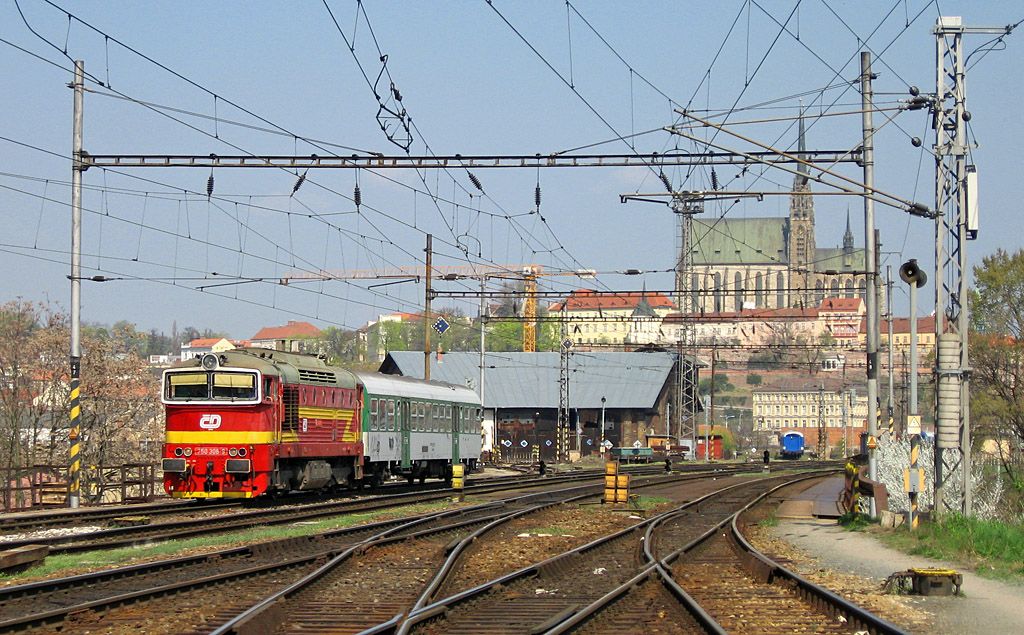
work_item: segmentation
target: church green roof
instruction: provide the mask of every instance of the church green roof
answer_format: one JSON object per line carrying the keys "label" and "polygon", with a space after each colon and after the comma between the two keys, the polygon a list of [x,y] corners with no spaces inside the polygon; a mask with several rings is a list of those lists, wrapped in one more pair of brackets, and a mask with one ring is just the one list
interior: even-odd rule
{"label": "church green roof", "polygon": [[833,270],[840,272],[865,271],[864,249],[853,249],[847,254],[841,246],[834,248],[816,248],[814,270],[818,272],[823,272],[827,270]]}
{"label": "church green roof", "polygon": [[692,260],[695,265],[731,264],[784,264],[788,263],[787,244],[789,219],[784,217],[762,217],[758,218],[740,218],[694,219],[692,226]]}

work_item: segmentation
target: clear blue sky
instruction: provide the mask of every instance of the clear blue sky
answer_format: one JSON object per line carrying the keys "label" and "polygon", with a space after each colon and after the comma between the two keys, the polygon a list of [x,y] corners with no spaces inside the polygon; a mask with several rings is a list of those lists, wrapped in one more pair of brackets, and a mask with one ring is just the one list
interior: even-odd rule
{"label": "clear blue sky", "polygon": [[[877,103],[886,108],[906,98],[909,84],[934,91],[934,25],[937,14],[962,16],[969,25],[1003,25],[1024,19],[1024,6],[1016,2],[839,1],[575,2],[568,11],[564,2],[494,2],[495,7],[543,57],[532,51],[485,1],[365,3],[332,0],[328,3],[355,52],[353,57],[322,2],[283,3],[117,2],[58,3],[86,22],[218,95],[217,99],[74,20],[41,0],[17,0],[29,24],[56,49],[28,31],[13,0],[0,7],[0,74],[6,81],[0,107],[0,136],[65,156],[72,150],[70,73],[14,48],[11,43],[69,69],[67,56],[83,60],[93,78],[134,99],[217,117],[222,121],[165,111],[198,131],[90,82],[85,107],[85,149],[93,153],[348,154],[349,150],[235,125],[281,128],[303,137],[388,154],[402,154],[377,127],[378,105],[362,73],[373,83],[381,69],[376,39],[415,126],[412,153],[467,154],[547,154],[659,128],[677,121],[672,102],[715,113],[738,106],[729,123],[792,116],[802,100],[810,115],[858,109],[860,93],[842,85],[857,78],[861,40],[875,52]],[[275,170],[217,170],[213,200],[204,197],[209,170],[90,170],[85,174],[83,274],[129,278],[83,286],[83,320],[110,323],[122,319],[170,333],[172,321],[248,338],[261,327],[300,318],[324,326],[357,327],[380,314],[419,307],[424,287],[410,283],[367,289],[367,281],[281,285],[271,282],[294,270],[357,269],[422,263],[425,232],[435,234],[435,264],[461,264],[474,262],[542,264],[549,269],[670,270],[674,261],[674,220],[664,207],[642,203],[619,204],[619,193],[662,189],[649,169],[474,170],[488,196],[480,197],[465,172],[314,171],[293,198],[295,175]],[[22,298],[69,304],[70,161],[0,139],[0,264],[4,272],[0,301]],[[972,264],[996,249],[1020,249],[1022,104],[1023,29],[1005,39],[1006,49],[973,56],[967,83],[974,157],[982,187],[982,235],[969,246]],[[912,200],[933,204],[933,159],[908,141],[913,135],[932,143],[926,112],[901,113],[877,135],[877,187]],[[895,265],[912,256],[932,267],[933,224],[880,205],[876,209],[887,261]],[[849,206],[859,246],[863,244],[863,206],[858,199],[821,196],[816,202],[819,246],[839,245]],[[809,119],[809,147],[847,150],[860,142],[860,116]],[[732,189],[788,190],[792,177],[776,170],[725,168],[717,176]],[[785,196],[727,206],[708,205],[706,215],[757,216],[786,214]],[[671,273],[633,277],[605,274],[594,284],[603,289],[670,289]],[[735,130],[768,143],[794,144],[792,120],[735,126]],[[691,142],[658,132],[632,138],[636,151],[695,150]],[[666,170],[677,189],[706,189],[708,171]],[[197,290],[214,274],[266,280]],[[591,148],[598,152],[627,152],[631,148],[621,139]],[[551,278],[547,288],[565,290],[575,286],[570,278]],[[357,177],[363,202],[358,214],[351,199]],[[542,192],[540,214],[531,214],[538,178]],[[969,52],[988,39],[974,35],[966,40]],[[230,105],[229,100],[270,121],[272,126]],[[905,296],[899,284],[896,309],[905,311]],[[737,148],[749,147],[720,135],[718,142]],[[841,173],[859,179],[860,170],[848,165]],[[930,284],[920,309],[931,311]],[[475,315],[475,300],[457,305]],[[878,126],[895,111],[875,115]]]}

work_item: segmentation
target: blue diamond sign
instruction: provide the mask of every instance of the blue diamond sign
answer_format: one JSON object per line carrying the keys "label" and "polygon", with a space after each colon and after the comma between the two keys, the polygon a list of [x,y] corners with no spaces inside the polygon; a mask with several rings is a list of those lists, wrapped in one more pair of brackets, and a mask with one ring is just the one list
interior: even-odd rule
{"label": "blue diamond sign", "polygon": [[438,333],[443,335],[450,327],[450,325],[443,317],[439,317],[433,324],[433,329]]}

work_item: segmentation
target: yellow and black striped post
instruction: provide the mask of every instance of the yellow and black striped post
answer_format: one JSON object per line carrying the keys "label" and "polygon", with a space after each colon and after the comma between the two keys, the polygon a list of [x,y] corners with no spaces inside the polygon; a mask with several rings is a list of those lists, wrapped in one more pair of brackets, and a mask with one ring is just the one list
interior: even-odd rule
{"label": "yellow and black striped post", "polygon": [[894,413],[893,408],[890,404],[887,408],[888,420],[888,429],[890,440],[894,440],[895,438]]}
{"label": "yellow and black striped post", "polygon": [[69,489],[68,502],[70,508],[79,508],[80,496],[80,469],[81,465],[80,452],[80,358],[72,356],[71,361],[70,421],[69,438],[69,461],[68,484]]}
{"label": "yellow and black striped post", "polygon": [[[909,514],[908,523],[911,531],[916,530],[919,524],[918,505],[918,493],[915,488],[911,487],[908,493],[909,503]],[[911,437],[910,458],[910,470],[911,474],[919,474],[918,469],[918,462],[920,451],[920,434],[915,434]]]}

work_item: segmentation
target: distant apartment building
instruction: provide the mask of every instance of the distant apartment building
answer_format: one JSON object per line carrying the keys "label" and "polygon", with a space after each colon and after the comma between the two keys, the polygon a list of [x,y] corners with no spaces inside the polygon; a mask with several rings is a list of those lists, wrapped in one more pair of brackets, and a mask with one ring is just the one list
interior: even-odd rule
{"label": "distant apartment building", "polygon": [[320,335],[320,330],[309,322],[289,321],[286,325],[265,327],[256,333],[250,340],[250,345],[254,347],[291,352],[298,352],[315,353],[319,351],[319,344],[317,339]]}
{"label": "distant apartment building", "polygon": [[[923,363],[924,359],[935,350],[935,316],[927,316],[917,319],[917,340],[919,360]],[[893,321],[893,349],[897,364],[901,364],[904,355],[909,359],[910,343],[910,318],[896,317]],[[880,342],[883,349],[887,348],[889,342],[888,325],[888,320],[881,320],[879,324],[880,332]],[[859,341],[863,346],[866,341],[866,327],[862,326],[859,335]]]}
{"label": "distant apartment building", "polygon": [[785,308],[781,309],[750,309],[709,313],[686,314],[674,313],[664,317],[661,331],[673,341],[682,339],[682,330],[688,323],[694,325],[696,342],[704,344],[716,341],[723,344],[736,343],[754,346],[765,345],[778,340],[790,340],[800,337],[810,340],[819,336],[823,331],[816,308]]}
{"label": "distant apartment building", "polygon": [[664,337],[660,332],[662,320],[675,309],[671,300],[661,293],[635,292],[603,293],[587,289],[577,289],[571,293],[565,301],[549,306],[549,315],[564,318],[568,336],[576,345],[584,348],[589,346],[618,347],[656,343]]}
{"label": "distant apartment building", "polygon": [[[180,350],[180,360],[187,360],[198,358],[207,353],[218,353],[240,347],[246,346],[249,342],[238,340],[229,340],[225,338],[198,338],[182,344]],[[178,361],[172,359],[167,361]]]}
{"label": "distant apartment building", "polygon": [[866,429],[867,407],[866,389],[859,386],[852,386],[834,378],[790,380],[753,389],[752,395],[754,433],[782,433],[796,431],[803,433],[807,447],[814,449],[817,443],[819,426],[822,418],[827,432],[829,447],[836,447],[842,442],[847,442],[853,448],[859,441],[859,434]]}

